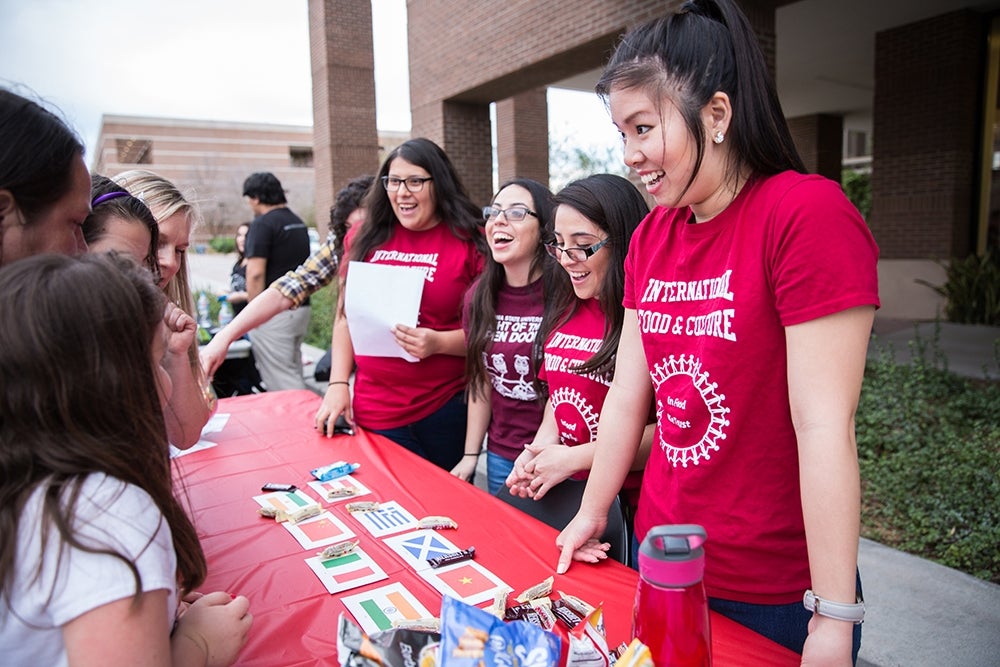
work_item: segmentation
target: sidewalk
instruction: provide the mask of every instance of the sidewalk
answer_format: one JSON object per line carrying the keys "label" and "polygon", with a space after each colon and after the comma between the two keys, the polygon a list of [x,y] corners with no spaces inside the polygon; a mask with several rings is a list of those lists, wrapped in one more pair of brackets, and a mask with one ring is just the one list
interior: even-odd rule
{"label": "sidewalk", "polygon": [[[997,667],[1000,663],[1000,586],[862,538],[859,551],[859,564],[867,605],[859,667],[959,666],[964,667]],[[1000,373],[997,363],[1000,328],[946,323],[917,323],[876,318],[869,359],[889,348],[898,363],[907,363],[919,347],[924,347],[926,358],[931,362],[938,351],[945,357],[948,371],[966,377],[999,379]]]}

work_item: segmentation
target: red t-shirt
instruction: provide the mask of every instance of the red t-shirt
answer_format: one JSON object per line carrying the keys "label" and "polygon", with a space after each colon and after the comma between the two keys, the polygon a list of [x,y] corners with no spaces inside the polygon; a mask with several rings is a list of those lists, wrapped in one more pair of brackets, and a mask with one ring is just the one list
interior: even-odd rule
{"label": "red t-shirt", "polygon": [[[490,452],[513,461],[523,450],[524,445],[532,441],[542,420],[544,405],[539,399],[533,385],[535,376],[531,361],[531,349],[542,319],[544,305],[543,301],[542,280],[538,280],[526,286],[513,287],[504,283],[497,296],[495,330],[493,340],[484,348],[482,361],[489,377],[491,386],[490,393],[491,418],[488,429],[487,447]],[[466,293],[466,304],[473,297],[474,287]],[[467,337],[469,329],[466,321],[465,328]]]}
{"label": "red t-shirt", "polygon": [[624,306],[636,311],[655,396],[658,424],[636,518],[636,533],[640,540],[653,525],[699,523],[707,529],[705,585],[711,596],[754,603],[777,604],[796,602],[810,584],[800,493],[796,437],[790,416],[784,327],[862,305],[879,305],[876,266],[878,251],[869,229],[837,184],[820,177],[788,172],[747,183],[735,201],[717,217],[702,224],[689,224],[690,210],[655,208],[634,233],[627,258]]}
{"label": "red t-shirt", "polygon": [[[572,370],[589,360],[600,348],[605,332],[605,317],[598,300],[594,298],[577,302],[577,309],[568,321],[550,334],[544,345],[544,362],[538,377],[548,384],[549,398],[559,431],[561,444],[572,446],[596,441],[600,415],[612,378],[612,374],[601,375],[593,373],[578,374]],[[630,472],[623,487],[630,504],[635,508],[642,477],[641,470]],[[589,476],[588,471],[574,474],[573,479],[584,480]]]}
{"label": "red t-shirt", "polygon": [[[356,356],[353,408],[357,423],[366,429],[377,430],[395,428],[416,422],[432,414],[465,388],[464,357],[438,354],[415,362],[389,357]],[[442,331],[461,329],[461,308],[465,292],[481,271],[484,259],[473,242],[458,239],[446,224],[442,223],[428,230],[415,232],[396,224],[392,237],[365,257],[366,262],[418,268],[425,272],[425,282],[422,294],[417,326]],[[350,233],[345,241],[345,253],[354,236]]]}

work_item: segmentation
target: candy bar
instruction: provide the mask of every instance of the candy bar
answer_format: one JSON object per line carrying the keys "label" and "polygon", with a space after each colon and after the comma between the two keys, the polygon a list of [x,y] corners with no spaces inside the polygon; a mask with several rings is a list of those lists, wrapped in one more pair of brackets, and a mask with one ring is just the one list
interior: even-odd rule
{"label": "candy bar", "polygon": [[441,556],[437,557],[428,558],[427,561],[432,567],[437,568],[444,565],[456,563],[474,558],[475,550],[474,546],[467,549],[445,554]]}

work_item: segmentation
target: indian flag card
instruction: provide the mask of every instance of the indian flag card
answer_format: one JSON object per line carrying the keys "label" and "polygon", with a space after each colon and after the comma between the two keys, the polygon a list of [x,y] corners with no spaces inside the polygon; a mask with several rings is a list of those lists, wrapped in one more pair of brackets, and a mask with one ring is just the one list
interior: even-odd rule
{"label": "indian flag card", "polygon": [[328,512],[323,512],[316,516],[296,523],[288,522],[281,523],[299,542],[305,549],[322,547],[355,537],[355,533],[340,520]]}
{"label": "indian flag card", "polygon": [[370,635],[376,632],[390,629],[394,620],[414,620],[433,616],[402,583],[397,582],[366,592],[341,598],[342,602],[366,633]]}
{"label": "indian flag card", "polygon": [[496,588],[511,588],[497,576],[475,561],[465,561],[450,566],[446,566],[436,569],[426,569],[417,572],[435,588],[444,594],[460,600],[471,605],[477,605],[493,599]]}
{"label": "indian flag card", "polygon": [[[345,501],[350,501],[358,497],[370,494],[371,490],[350,475],[347,475],[342,477],[327,481],[313,481],[309,482],[309,487],[315,491],[319,497],[329,503],[333,503]],[[330,492],[339,492],[343,494],[329,497]]]}
{"label": "indian flag card", "polygon": [[387,574],[369,555],[359,548],[355,548],[352,552],[336,558],[324,560],[317,556],[306,559],[306,563],[328,590],[332,594],[388,578]]}

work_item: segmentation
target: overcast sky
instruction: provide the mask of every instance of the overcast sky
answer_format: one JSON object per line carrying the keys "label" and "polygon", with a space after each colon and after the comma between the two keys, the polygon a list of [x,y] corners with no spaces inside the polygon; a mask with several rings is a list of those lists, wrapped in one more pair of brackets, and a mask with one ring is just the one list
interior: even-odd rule
{"label": "overcast sky", "polygon": [[[58,109],[87,144],[88,157],[92,157],[102,114],[132,115],[304,125],[312,124],[307,0],[0,0],[0,84],[45,101]],[[378,129],[406,131],[410,129],[405,0],[372,0]],[[582,145],[615,143],[616,136],[605,111],[592,93],[550,93],[550,126],[556,134],[578,134]]]}

